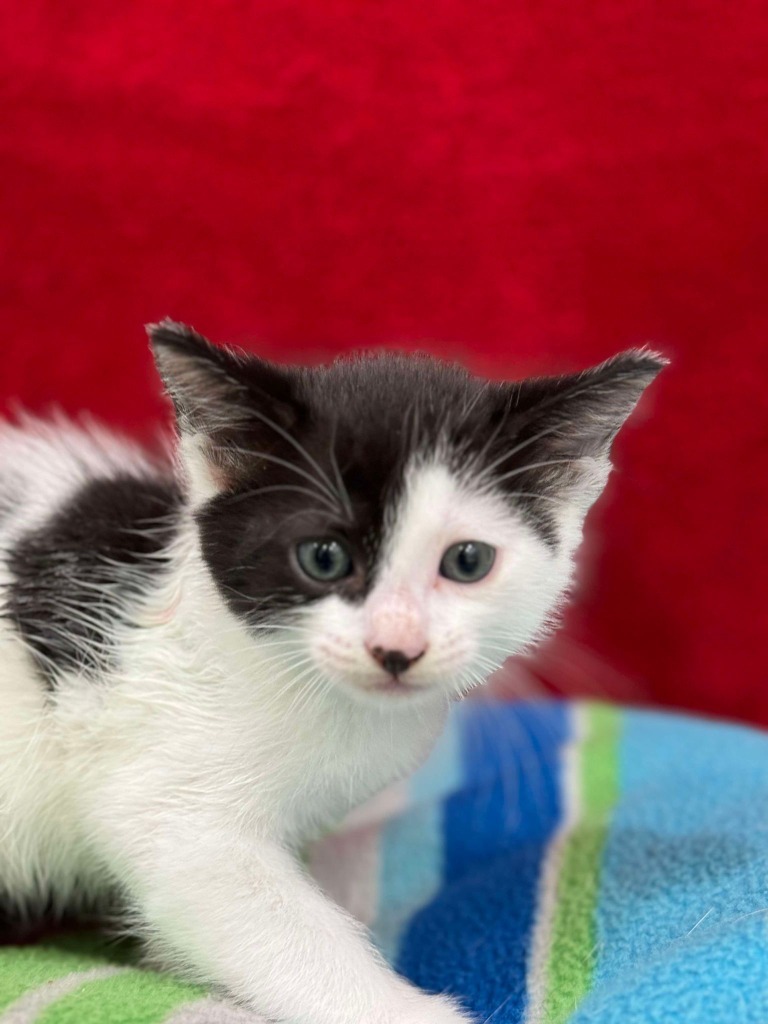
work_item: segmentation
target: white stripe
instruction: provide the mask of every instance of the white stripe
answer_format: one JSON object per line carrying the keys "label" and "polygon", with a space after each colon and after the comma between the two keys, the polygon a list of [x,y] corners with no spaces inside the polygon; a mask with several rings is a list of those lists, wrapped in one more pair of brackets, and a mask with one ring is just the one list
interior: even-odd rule
{"label": "white stripe", "polygon": [[372,824],[380,824],[398,816],[410,802],[409,797],[409,785],[407,780],[401,780],[388,786],[349,813],[342,824],[340,831],[344,832],[353,830]]}
{"label": "white stripe", "polygon": [[110,966],[103,966],[82,971],[74,971],[60,978],[49,981],[26,993],[8,1007],[0,1017],[0,1024],[32,1024],[47,1007],[61,998],[75,991],[88,982],[104,979],[126,970],[126,967]]}
{"label": "white stripe", "polygon": [[255,1012],[211,997],[207,997],[185,1004],[177,1009],[170,1017],[166,1018],[164,1024],[267,1024],[266,1018]]}
{"label": "white stripe", "polygon": [[327,895],[367,927],[372,927],[379,911],[379,885],[381,870],[381,834],[388,821],[400,815],[409,802],[407,782],[397,782],[384,790],[348,815],[339,832],[316,842],[309,850],[309,868],[312,875]]}
{"label": "white stripe", "polygon": [[560,774],[563,808],[560,825],[551,840],[545,856],[538,887],[537,907],[531,943],[527,973],[528,1005],[525,1024],[542,1024],[547,994],[547,970],[553,937],[554,922],[557,907],[558,885],[566,844],[572,832],[579,822],[582,814],[581,771],[582,748],[588,730],[586,713],[582,707],[576,705],[571,708],[572,724],[572,736],[562,749]]}
{"label": "white stripe", "polygon": [[309,866],[311,874],[327,895],[367,927],[371,926],[377,914],[379,895],[380,834],[382,826],[378,824],[371,824],[354,830],[325,838],[313,846],[310,852]]}

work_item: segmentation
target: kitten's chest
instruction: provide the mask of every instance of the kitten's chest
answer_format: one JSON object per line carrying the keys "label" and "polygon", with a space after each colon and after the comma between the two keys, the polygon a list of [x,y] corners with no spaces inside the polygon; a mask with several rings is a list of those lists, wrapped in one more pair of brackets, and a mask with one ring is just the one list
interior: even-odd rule
{"label": "kitten's chest", "polygon": [[356,709],[347,717],[341,716],[298,743],[302,755],[291,778],[278,796],[279,804],[276,809],[283,833],[292,841],[302,842],[332,829],[353,809],[391,783],[411,773],[426,757],[442,727],[443,717],[438,709],[433,715],[409,721],[403,716],[358,714]]}

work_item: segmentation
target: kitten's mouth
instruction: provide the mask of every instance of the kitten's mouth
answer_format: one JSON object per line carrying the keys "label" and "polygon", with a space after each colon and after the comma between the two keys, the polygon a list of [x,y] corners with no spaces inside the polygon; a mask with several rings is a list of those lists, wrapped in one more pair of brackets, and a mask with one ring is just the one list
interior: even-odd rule
{"label": "kitten's mouth", "polygon": [[380,692],[405,695],[406,694],[416,692],[422,688],[404,680],[400,677],[395,675],[382,680],[374,684],[371,689],[376,692]]}

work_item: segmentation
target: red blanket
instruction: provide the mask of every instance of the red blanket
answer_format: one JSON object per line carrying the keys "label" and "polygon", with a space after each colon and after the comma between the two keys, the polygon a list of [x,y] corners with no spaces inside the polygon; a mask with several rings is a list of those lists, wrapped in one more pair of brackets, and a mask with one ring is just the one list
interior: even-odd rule
{"label": "red blanket", "polygon": [[440,3],[277,0],[273,3],[136,0],[129,4],[8,0],[0,6],[0,232],[3,395],[39,410],[54,399],[72,411],[84,407],[120,426],[144,432],[162,412],[140,324],[168,313],[278,359],[316,359],[363,344],[393,343],[462,357],[483,373],[508,375],[576,368],[649,338],[674,358],[618,444],[618,473],[591,522],[579,596],[559,637],[536,659],[534,675],[556,689],[589,688],[677,703],[768,722],[764,640],[768,632],[768,434],[765,393],[768,382],[768,16],[760,0],[666,4],[642,0]]}

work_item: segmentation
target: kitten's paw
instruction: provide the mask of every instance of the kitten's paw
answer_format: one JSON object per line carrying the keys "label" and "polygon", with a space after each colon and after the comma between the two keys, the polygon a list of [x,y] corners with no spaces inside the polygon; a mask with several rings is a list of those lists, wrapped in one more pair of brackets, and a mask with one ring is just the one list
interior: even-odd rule
{"label": "kitten's paw", "polygon": [[401,1011],[392,1017],[392,1024],[474,1024],[475,1019],[458,1005],[459,1004],[449,997],[440,995],[431,995],[421,992],[410,993],[406,1003]]}

